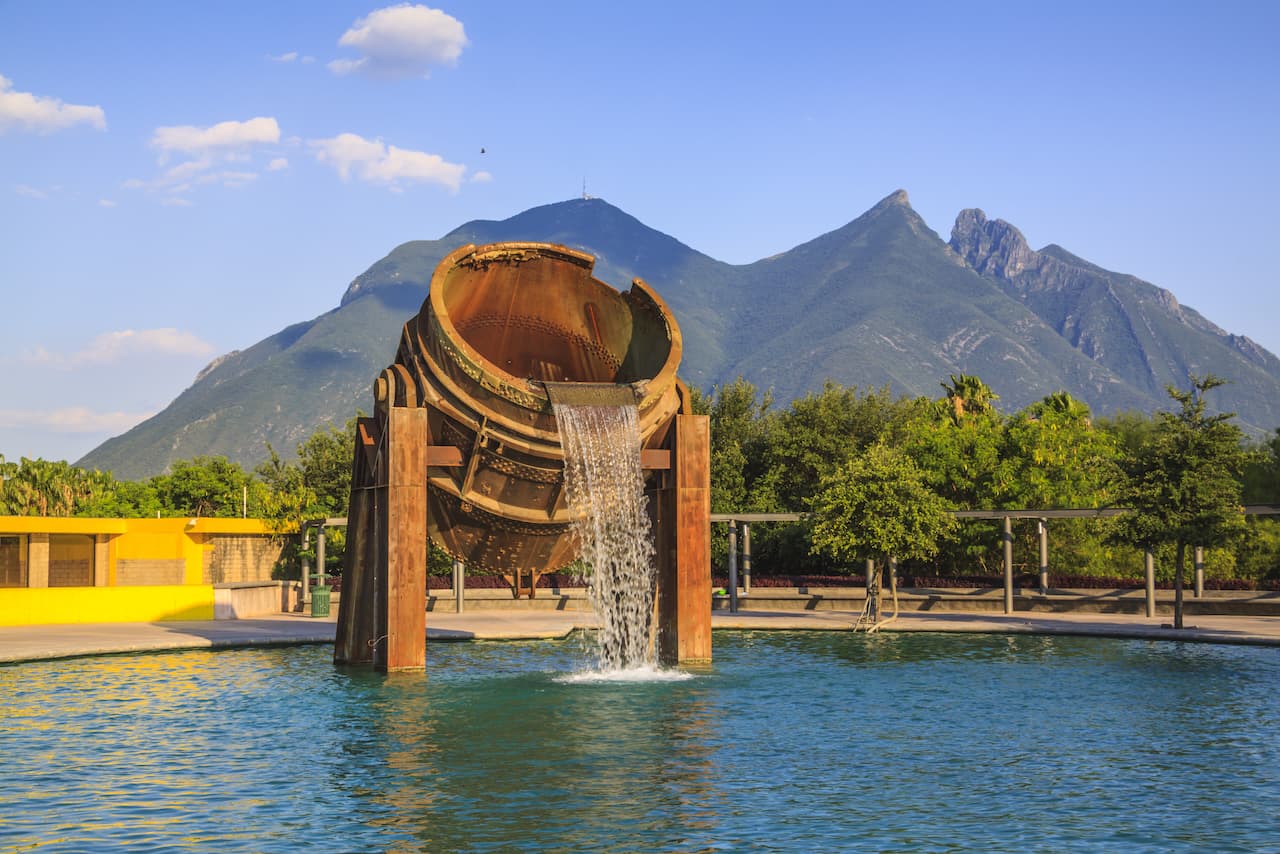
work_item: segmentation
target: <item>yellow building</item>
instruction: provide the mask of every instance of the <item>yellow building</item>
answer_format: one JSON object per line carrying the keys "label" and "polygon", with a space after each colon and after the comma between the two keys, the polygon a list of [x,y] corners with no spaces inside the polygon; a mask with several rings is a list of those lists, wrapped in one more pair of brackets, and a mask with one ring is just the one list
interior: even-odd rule
{"label": "yellow building", "polygon": [[283,546],[261,520],[208,518],[190,519],[121,519],[0,516],[0,625],[105,622],[151,622],[169,620],[209,620],[235,614],[233,607],[214,608],[230,602],[231,589],[254,587],[274,588],[279,601],[279,585],[270,580]]}

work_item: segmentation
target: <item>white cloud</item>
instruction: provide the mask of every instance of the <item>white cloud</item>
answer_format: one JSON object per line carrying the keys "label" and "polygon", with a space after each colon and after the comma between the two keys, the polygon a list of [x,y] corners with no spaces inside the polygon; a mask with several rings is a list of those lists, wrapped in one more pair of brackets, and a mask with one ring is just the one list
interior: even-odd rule
{"label": "white cloud", "polygon": [[205,184],[212,184],[216,183],[229,188],[239,188],[247,185],[257,180],[259,174],[252,172],[228,170],[200,176],[196,183]]}
{"label": "white cloud", "polygon": [[278,157],[273,159],[268,163],[267,168],[268,171],[280,171],[289,167],[289,161],[283,157]]}
{"label": "white cloud", "polygon": [[[280,128],[274,117],[257,117],[246,121],[225,121],[206,127],[188,125],[158,127],[149,144],[160,151],[159,163],[163,167],[175,155],[185,158],[149,181],[130,179],[122,185],[129,189],[145,189],[166,193],[162,204],[174,206],[190,205],[181,196],[200,186],[215,184],[231,188],[240,188],[256,180],[258,173],[239,164],[250,164],[258,147],[279,145],[281,138]],[[237,164],[237,169],[219,169],[226,164]]]}
{"label": "white cloud", "polygon": [[[174,206],[183,207],[192,206],[193,202],[185,198],[178,196],[170,196],[161,199],[159,204],[166,206]],[[185,191],[186,187],[178,188],[178,191]]]}
{"label": "white cloud", "polygon": [[0,134],[13,130],[25,131],[46,134],[80,124],[88,124],[100,130],[106,130],[105,113],[101,107],[66,104],[57,98],[13,90],[9,79],[0,74]]}
{"label": "white cloud", "polygon": [[98,200],[98,205],[105,208],[113,208],[117,206],[117,204],[114,200],[103,198]]}
{"label": "white cloud", "polygon": [[469,180],[474,183],[485,183],[493,181],[493,176],[487,171],[482,170],[474,173]]}
{"label": "white cloud", "polygon": [[367,140],[355,134],[344,133],[332,138],[310,141],[309,145],[318,160],[332,165],[344,181],[349,180],[353,173],[363,181],[385,185],[394,190],[400,190],[403,183],[432,183],[441,185],[455,192],[459,189],[466,169],[465,165],[448,163],[438,155],[385,145],[381,140]]}
{"label": "white cloud", "polygon": [[0,409],[0,428],[11,428],[45,430],[60,433],[95,433],[102,432],[117,433],[128,429],[155,414],[154,412],[135,413],[113,412],[96,412],[84,407],[71,407],[54,410],[24,410]]}
{"label": "white cloud", "polygon": [[356,21],[339,39],[339,46],[353,48],[362,55],[356,59],[337,59],[327,65],[336,74],[364,73],[376,76],[397,78],[402,77],[427,76],[431,65],[455,65],[463,49],[469,43],[461,22],[440,10],[421,5],[405,4],[379,9]]}
{"label": "white cloud", "polygon": [[166,356],[207,358],[215,352],[215,347],[192,333],[170,327],[144,330],[128,329],[103,333],[94,338],[85,348],[70,354],[53,353],[40,346],[22,357],[24,362],[60,368],[75,368],[90,365],[115,364],[129,357],[162,355]]}
{"label": "white cloud", "polygon": [[44,199],[48,198],[48,193],[43,190],[23,184],[19,184],[14,187],[16,193],[29,198],[38,199]]}
{"label": "white cloud", "polygon": [[291,51],[282,54],[269,56],[269,59],[274,62],[281,63],[290,63],[296,61],[299,56],[297,51]]}
{"label": "white cloud", "polygon": [[161,150],[163,156],[176,152],[199,157],[219,154],[225,157],[243,153],[256,145],[278,143],[280,139],[280,129],[276,119],[269,117],[258,117],[245,121],[226,121],[204,128],[189,125],[156,128],[150,145]]}

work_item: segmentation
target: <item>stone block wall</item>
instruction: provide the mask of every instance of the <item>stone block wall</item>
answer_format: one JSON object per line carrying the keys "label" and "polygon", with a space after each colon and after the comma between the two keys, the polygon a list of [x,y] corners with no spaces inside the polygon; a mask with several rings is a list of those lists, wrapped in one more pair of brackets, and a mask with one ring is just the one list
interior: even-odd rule
{"label": "stone block wall", "polygon": [[179,585],[183,584],[186,564],[184,560],[180,559],[122,559],[117,562],[117,586]]}
{"label": "stone block wall", "polygon": [[214,584],[271,580],[274,567],[284,548],[283,540],[261,535],[214,534],[208,536],[205,542],[203,573],[203,583]]}

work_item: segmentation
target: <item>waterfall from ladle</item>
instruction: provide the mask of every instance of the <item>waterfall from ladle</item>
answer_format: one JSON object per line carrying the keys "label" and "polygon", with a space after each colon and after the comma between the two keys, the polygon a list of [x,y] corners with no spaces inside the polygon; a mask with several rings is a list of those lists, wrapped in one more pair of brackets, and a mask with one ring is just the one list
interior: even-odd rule
{"label": "waterfall from ladle", "polygon": [[619,405],[575,404],[558,401],[553,393],[552,402],[563,449],[566,497],[575,532],[582,546],[582,558],[588,569],[588,596],[599,621],[599,667],[603,670],[620,670],[652,665],[654,657],[649,638],[655,587],[654,549],[644,490],[637,408],[633,401]]}

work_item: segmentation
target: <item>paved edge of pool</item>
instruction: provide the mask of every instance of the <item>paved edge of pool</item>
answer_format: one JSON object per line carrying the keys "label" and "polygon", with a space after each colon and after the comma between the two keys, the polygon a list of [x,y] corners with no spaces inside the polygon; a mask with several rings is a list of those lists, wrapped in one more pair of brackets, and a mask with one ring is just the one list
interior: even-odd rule
{"label": "paved edge of pool", "polygon": [[[244,620],[155,623],[111,623],[0,627],[0,664],[158,651],[333,643],[336,621],[291,614]],[[1280,617],[1200,616],[1187,619],[1183,630],[1168,628],[1169,617],[1152,618],[1115,614],[1063,614],[1043,615],[1019,612],[1011,615],[959,612],[933,613],[907,612],[883,627],[882,632],[934,632],[1063,635],[1280,647]],[[428,616],[428,641],[559,639],[595,624],[590,612],[480,611],[471,613],[433,613]],[[713,630],[852,630],[858,614],[838,611],[778,612],[741,610],[737,613],[713,612]]]}

